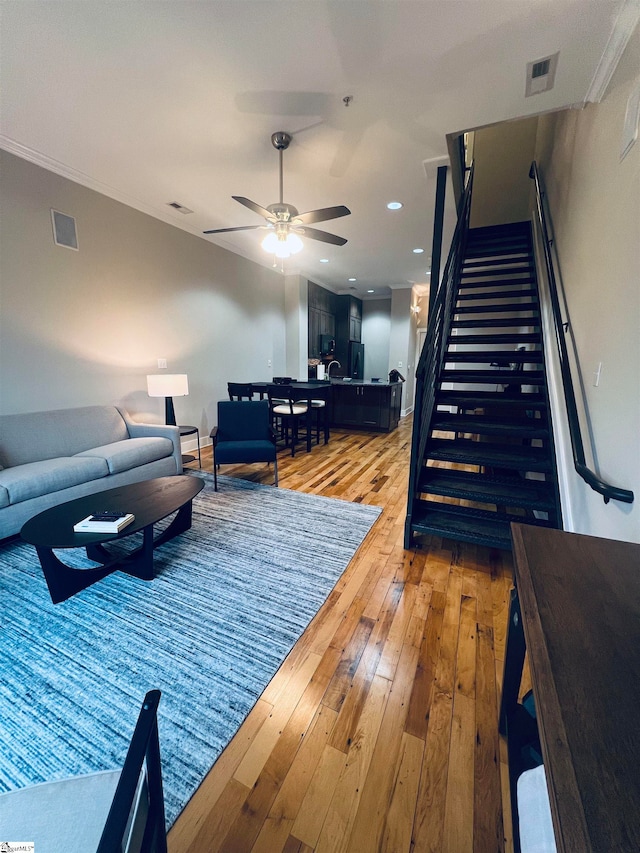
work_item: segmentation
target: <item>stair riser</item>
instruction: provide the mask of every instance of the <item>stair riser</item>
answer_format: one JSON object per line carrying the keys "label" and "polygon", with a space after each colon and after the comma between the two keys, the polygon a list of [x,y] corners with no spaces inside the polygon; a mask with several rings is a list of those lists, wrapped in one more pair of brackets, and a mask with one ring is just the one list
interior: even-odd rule
{"label": "stair riser", "polygon": [[472,314],[511,313],[517,314],[524,313],[531,313],[537,316],[539,312],[537,301],[533,302],[504,304],[471,306],[456,306],[454,309],[454,315]]}
{"label": "stair riser", "polygon": [[455,383],[517,385],[542,385],[545,377],[541,371],[525,371],[503,372],[499,371],[491,372],[480,372],[472,370],[465,371],[451,370],[443,370],[438,380],[440,384],[450,382]]}
{"label": "stair riser", "polygon": [[533,317],[526,317],[506,318],[502,317],[488,318],[477,318],[473,320],[468,319],[460,320],[452,320],[451,324],[451,328],[501,328],[514,327],[518,328],[525,327],[540,327],[538,316]]}
{"label": "stair riser", "polygon": [[467,352],[463,351],[447,352],[445,355],[445,361],[449,362],[470,363],[485,363],[502,362],[523,364],[536,363],[541,364],[543,360],[542,352],[529,350],[523,351],[503,350],[505,351],[483,351]]}
{"label": "stair riser", "polygon": [[501,293],[497,292],[465,293],[458,293],[455,303],[465,302],[494,300],[513,299],[527,299],[537,303],[537,291],[530,289],[514,290],[505,291]]}
{"label": "stair riser", "polygon": [[506,344],[523,344],[528,343],[537,344],[541,344],[541,335],[533,333],[508,334],[486,335],[450,335],[448,345],[483,345]]}

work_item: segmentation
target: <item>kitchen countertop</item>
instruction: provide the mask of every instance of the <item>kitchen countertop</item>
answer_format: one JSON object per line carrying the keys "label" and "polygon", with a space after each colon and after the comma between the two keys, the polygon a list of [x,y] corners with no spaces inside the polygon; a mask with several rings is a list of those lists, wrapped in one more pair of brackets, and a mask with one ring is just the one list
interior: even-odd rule
{"label": "kitchen countertop", "polygon": [[[398,382],[390,382],[386,380],[377,382],[373,382],[372,380],[357,380],[335,377],[330,380],[330,384],[334,385],[355,386],[389,387],[393,385],[402,384]],[[316,380],[320,384],[326,384],[326,381]],[[314,380],[310,380],[312,383]]]}

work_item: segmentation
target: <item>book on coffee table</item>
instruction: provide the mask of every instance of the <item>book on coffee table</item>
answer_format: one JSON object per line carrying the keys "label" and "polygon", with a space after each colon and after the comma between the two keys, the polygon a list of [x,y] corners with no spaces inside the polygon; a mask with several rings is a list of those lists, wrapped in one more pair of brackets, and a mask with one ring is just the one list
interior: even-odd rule
{"label": "book on coffee table", "polygon": [[120,531],[134,520],[135,516],[130,513],[115,511],[106,511],[95,513],[76,523],[73,528],[75,532],[116,533]]}

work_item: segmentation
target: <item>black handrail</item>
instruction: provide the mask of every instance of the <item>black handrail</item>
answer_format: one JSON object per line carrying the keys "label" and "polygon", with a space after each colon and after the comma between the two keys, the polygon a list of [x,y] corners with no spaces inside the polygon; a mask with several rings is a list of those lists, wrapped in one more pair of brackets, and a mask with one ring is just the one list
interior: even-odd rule
{"label": "black handrail", "polygon": [[428,437],[431,418],[435,403],[436,389],[447,348],[455,295],[465,252],[470,213],[473,172],[473,165],[468,173],[460,210],[447,261],[439,288],[437,280],[431,282],[438,290],[430,313],[426,337],[416,371],[416,394],[415,398],[405,537],[406,542],[410,541],[410,530],[413,502],[422,467],[422,462]]}
{"label": "black handrail", "polygon": [[575,469],[578,474],[590,487],[603,496],[605,503],[612,499],[631,504],[635,500],[633,491],[614,486],[603,480],[587,467],[570,365],[565,338],[568,324],[563,323],[559,301],[551,247],[553,241],[549,234],[545,209],[546,195],[536,161],[532,161],[529,176],[534,182],[535,186],[538,219],[542,233],[546,271],[553,313],[556,339],[558,347],[561,372]]}

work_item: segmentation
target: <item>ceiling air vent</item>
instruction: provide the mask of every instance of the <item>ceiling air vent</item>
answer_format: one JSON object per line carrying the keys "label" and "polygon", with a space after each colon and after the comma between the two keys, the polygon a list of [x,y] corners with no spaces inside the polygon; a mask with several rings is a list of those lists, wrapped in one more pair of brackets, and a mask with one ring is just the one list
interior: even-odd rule
{"label": "ceiling air vent", "polygon": [[559,52],[550,56],[535,60],[527,64],[525,97],[548,91],[553,88]]}
{"label": "ceiling air vent", "polygon": [[177,211],[183,214],[189,214],[194,211],[181,204],[176,201],[173,201],[167,204]]}

